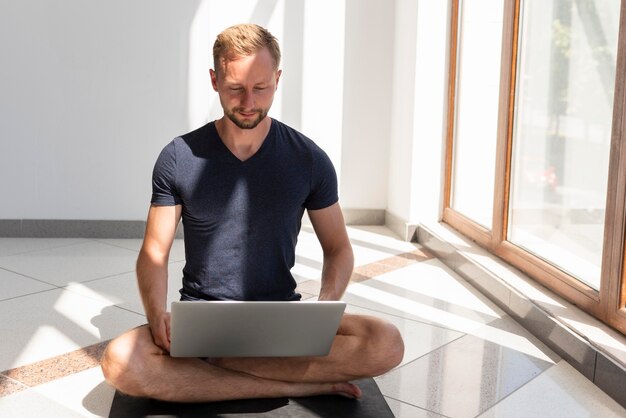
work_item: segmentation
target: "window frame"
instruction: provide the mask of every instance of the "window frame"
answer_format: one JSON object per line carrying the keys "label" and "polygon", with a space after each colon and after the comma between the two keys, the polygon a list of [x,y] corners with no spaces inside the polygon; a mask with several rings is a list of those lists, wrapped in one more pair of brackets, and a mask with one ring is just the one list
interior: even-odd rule
{"label": "window frame", "polygon": [[496,157],[492,229],[487,229],[451,208],[456,112],[456,93],[458,74],[458,58],[461,0],[452,0],[450,30],[448,100],[445,146],[445,177],[443,187],[443,208],[441,220],[540,283],[597,318],[626,334],[626,161],[626,57],[626,0],[620,1],[620,13],[611,137],[601,272],[601,283],[599,291],[594,289],[565,272],[507,240],[509,192],[510,188],[513,129],[515,114],[516,82],[518,61],[521,0],[504,0],[504,8],[500,73],[500,89],[498,111]]}

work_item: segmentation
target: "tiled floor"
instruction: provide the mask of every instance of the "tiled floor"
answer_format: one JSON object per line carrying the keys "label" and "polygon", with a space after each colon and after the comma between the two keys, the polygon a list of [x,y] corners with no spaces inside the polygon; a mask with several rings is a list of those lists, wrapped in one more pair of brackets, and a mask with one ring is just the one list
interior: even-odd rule
{"label": "tiled floor", "polygon": [[[399,241],[384,227],[350,227],[350,234],[356,255],[356,268],[345,299],[349,304],[349,311],[380,316],[396,324],[403,334],[407,346],[401,366],[376,379],[396,417],[537,417],[626,417],[626,411],[435,258],[415,244]],[[114,392],[103,380],[97,361],[107,341],[125,330],[145,322],[133,272],[141,240],[33,239],[0,238],[0,417],[31,417],[108,416]],[[322,254],[311,228],[304,227],[299,240],[295,274],[305,298],[314,298],[318,291]],[[183,242],[176,241],[171,258],[169,299],[175,301],[184,259]]]}

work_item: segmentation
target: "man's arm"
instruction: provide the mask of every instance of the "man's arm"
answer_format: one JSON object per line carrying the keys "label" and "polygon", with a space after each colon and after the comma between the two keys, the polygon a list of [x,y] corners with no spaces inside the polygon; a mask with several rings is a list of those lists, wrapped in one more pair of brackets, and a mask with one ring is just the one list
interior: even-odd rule
{"label": "man's arm", "polygon": [[354,259],[352,249],[345,226],[344,219],[338,202],[330,207],[318,210],[309,210],[308,214],[324,253],[323,268],[321,282],[322,282],[319,300],[339,300],[347,287],[354,265]]}
{"label": "man's arm", "polygon": [[170,334],[169,329],[170,317],[167,311],[167,287],[168,275],[167,270],[170,250],[175,236],[177,226],[181,216],[181,206],[158,206],[152,205],[149,211],[144,241],[138,257],[136,269],[139,289],[145,311],[155,344],[168,351],[170,347]]}

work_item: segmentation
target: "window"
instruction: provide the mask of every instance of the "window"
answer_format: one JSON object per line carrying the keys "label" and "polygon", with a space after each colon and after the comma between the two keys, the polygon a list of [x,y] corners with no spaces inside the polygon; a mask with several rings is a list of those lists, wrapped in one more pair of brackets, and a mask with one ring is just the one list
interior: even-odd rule
{"label": "window", "polygon": [[493,192],[499,92],[499,78],[501,54],[503,6],[501,0],[465,0],[460,5],[457,41],[459,47],[456,52],[457,76],[455,92],[454,125],[455,134],[452,173],[453,178],[450,200],[451,207],[456,211],[470,218],[487,229],[491,229],[493,204]]}
{"label": "window", "polygon": [[453,0],[446,188],[443,220],[507,261],[594,315],[626,333],[625,295],[623,291],[626,176],[626,154],[623,135],[626,109],[624,105],[626,75],[623,16],[620,25],[620,0],[517,0],[503,1]]}
{"label": "window", "polygon": [[513,137],[513,153],[508,233],[509,241],[543,258],[594,289],[599,291],[610,144],[619,12],[619,1],[580,2],[551,0],[540,2],[524,1],[520,14],[520,40]]}

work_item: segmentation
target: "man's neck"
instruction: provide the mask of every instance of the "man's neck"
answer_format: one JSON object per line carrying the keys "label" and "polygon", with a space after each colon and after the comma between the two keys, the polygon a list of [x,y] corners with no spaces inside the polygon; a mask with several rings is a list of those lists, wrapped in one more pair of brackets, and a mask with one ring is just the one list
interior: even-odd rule
{"label": "man's neck", "polygon": [[244,161],[250,158],[259,150],[268,134],[272,123],[270,117],[265,117],[254,129],[242,129],[236,126],[228,117],[224,116],[215,122],[216,129],[225,146],[240,160]]}

